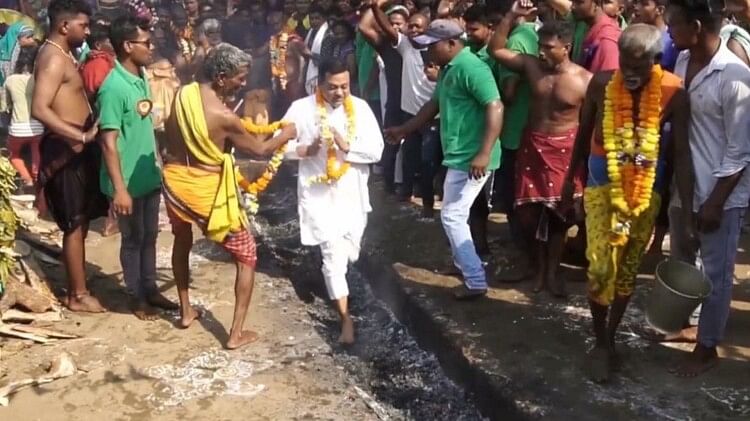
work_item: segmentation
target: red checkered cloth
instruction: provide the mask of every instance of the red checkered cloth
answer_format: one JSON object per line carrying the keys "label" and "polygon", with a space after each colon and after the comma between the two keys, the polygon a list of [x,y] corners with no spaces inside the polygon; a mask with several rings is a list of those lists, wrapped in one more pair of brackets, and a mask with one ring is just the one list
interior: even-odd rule
{"label": "red checkered cloth", "polygon": [[[247,230],[235,233],[231,233],[222,241],[222,246],[239,262],[255,268],[257,261],[257,255],[256,244],[253,237]],[[205,219],[196,214],[192,213],[187,207],[177,208],[181,205],[165,188],[165,193],[167,213],[172,226],[173,234],[181,230],[190,228],[191,223],[196,223],[203,230],[205,230],[206,223]],[[179,215],[182,212],[184,216]],[[189,221],[185,219],[189,217]]]}
{"label": "red checkered cloth", "polygon": [[232,233],[227,236],[222,244],[225,249],[234,256],[237,261],[253,268],[255,268],[257,261],[257,255],[256,244],[253,236],[248,231],[244,230],[237,233]]}

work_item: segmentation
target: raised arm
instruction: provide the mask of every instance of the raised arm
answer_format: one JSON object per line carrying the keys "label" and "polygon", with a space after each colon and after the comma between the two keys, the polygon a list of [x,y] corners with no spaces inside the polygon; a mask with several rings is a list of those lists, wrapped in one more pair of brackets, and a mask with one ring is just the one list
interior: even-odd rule
{"label": "raised arm", "polygon": [[64,78],[64,70],[67,65],[65,58],[58,54],[45,54],[38,60],[35,70],[35,82],[31,107],[32,117],[39,121],[49,130],[65,138],[71,146],[80,146],[86,140],[91,140],[93,136],[89,137],[86,133],[76,127],[72,124],[65,121],[53,110],[52,105]]}
{"label": "raised arm", "polygon": [[293,139],[297,136],[296,128],[294,123],[290,123],[282,128],[279,134],[267,140],[261,135],[252,134],[247,132],[239,117],[231,113],[227,112],[224,128],[228,139],[234,146],[244,152],[259,156],[268,156],[281,146]]}
{"label": "raised arm", "polygon": [[534,10],[534,8],[526,9],[520,9],[515,2],[513,7],[496,26],[492,37],[488,46],[488,50],[493,58],[494,58],[501,64],[511,70],[518,72],[524,72],[526,68],[526,64],[529,58],[523,55],[506,48],[508,36],[514,24],[519,16],[519,10],[530,13]]}
{"label": "raised arm", "polygon": [[372,8],[372,4],[369,4],[367,8],[362,8],[362,14],[358,29],[366,41],[373,46],[376,50],[382,47],[385,41],[385,38],[376,21],[374,15]]}
{"label": "raised arm", "polygon": [[547,6],[551,8],[555,11],[562,17],[567,16],[571,12],[572,6],[572,0],[546,0]]}
{"label": "raised arm", "polygon": [[392,45],[396,45],[398,41],[398,33],[396,29],[392,27],[388,18],[382,8],[387,2],[387,0],[375,0],[371,5],[371,9],[373,13],[375,21],[384,35],[385,39]]}

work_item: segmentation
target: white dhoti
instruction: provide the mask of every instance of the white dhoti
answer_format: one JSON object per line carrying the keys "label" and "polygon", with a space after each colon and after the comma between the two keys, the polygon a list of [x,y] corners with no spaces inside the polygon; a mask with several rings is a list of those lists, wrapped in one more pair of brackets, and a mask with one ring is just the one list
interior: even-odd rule
{"label": "white dhoti", "polygon": [[[320,246],[323,259],[322,271],[330,299],[338,299],[348,296],[346,276],[348,264],[358,259],[362,237],[367,223],[367,214],[372,210],[369,199],[368,181],[369,175],[369,164],[379,162],[382,154],[383,141],[381,132],[374,115],[366,102],[358,98],[352,97],[355,113],[355,139],[349,139],[349,153],[337,151],[338,160],[351,164],[349,170],[336,182],[329,184],[310,183],[310,178],[324,174],[326,169],[327,151],[322,147],[317,155],[309,157],[297,155],[297,147],[313,144],[321,134],[315,95],[294,101],[283,120],[296,123],[298,138],[288,144],[286,158],[299,160],[298,185],[298,207],[302,245]],[[327,104],[328,123],[341,134],[347,134],[347,119],[342,105],[334,110]]]}
{"label": "white dhoti", "polygon": [[333,239],[320,244],[320,248],[322,256],[322,271],[329,296],[333,301],[348,296],[349,292],[346,276],[349,263],[355,263],[359,257],[362,237],[367,223],[367,214],[363,214],[359,219],[361,222],[357,227],[353,227],[350,231],[343,236]]}

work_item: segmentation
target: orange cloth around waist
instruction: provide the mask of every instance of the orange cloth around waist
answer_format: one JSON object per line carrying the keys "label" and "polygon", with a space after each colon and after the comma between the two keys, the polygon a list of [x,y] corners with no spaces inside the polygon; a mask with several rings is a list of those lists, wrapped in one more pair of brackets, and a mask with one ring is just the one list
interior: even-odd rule
{"label": "orange cloth around waist", "polygon": [[220,180],[220,174],[198,168],[174,164],[166,164],[163,170],[163,180],[166,203],[171,212],[185,222],[195,223],[204,228],[213,206]]}

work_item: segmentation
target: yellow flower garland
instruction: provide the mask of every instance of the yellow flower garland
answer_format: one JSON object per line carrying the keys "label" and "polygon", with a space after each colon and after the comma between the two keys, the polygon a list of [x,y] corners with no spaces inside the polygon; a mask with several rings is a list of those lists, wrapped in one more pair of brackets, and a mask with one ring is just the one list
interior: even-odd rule
{"label": "yellow flower garland", "polygon": [[289,34],[283,30],[280,34],[271,37],[269,48],[270,52],[272,77],[279,82],[279,85],[282,91],[286,90],[288,82],[286,68],[286,59],[288,46]]}
{"label": "yellow flower garland", "polygon": [[[332,131],[328,121],[326,102],[321,92],[317,91],[316,96],[317,112],[320,124],[321,137],[327,148],[326,174],[312,177],[309,184],[320,183],[332,184],[336,182],[347,172],[350,167],[349,162],[340,162],[337,155],[337,149]],[[356,133],[356,119],[353,102],[350,95],[344,99],[343,105],[347,121],[347,140],[351,143],[355,139]]]}
{"label": "yellow flower garland", "polygon": [[632,218],[637,217],[650,206],[659,154],[659,129],[661,110],[661,84],[663,71],[658,64],[652,67],[650,82],[641,92],[638,110],[638,126],[633,125],[633,94],[624,87],[622,72],[618,71],[614,74],[606,89],[602,125],[604,149],[606,151],[607,167],[610,183],[610,198],[613,209],[610,243],[615,246],[621,246],[627,243]]}
{"label": "yellow flower garland", "polygon": [[[283,145],[275,151],[267,165],[263,174],[257,179],[251,182],[241,176],[239,178],[239,186],[247,193],[248,201],[248,210],[250,214],[255,215],[259,209],[259,194],[266,190],[269,184],[276,174],[283,160],[284,154],[286,150],[286,145]],[[277,122],[266,125],[257,125],[249,118],[242,118],[243,127],[250,133],[267,135],[272,134],[278,130],[287,123],[283,121]]]}
{"label": "yellow flower garland", "polygon": [[197,48],[193,40],[193,32],[192,28],[189,24],[177,34],[178,42],[182,56],[184,57],[186,61],[191,61],[195,52]]}

